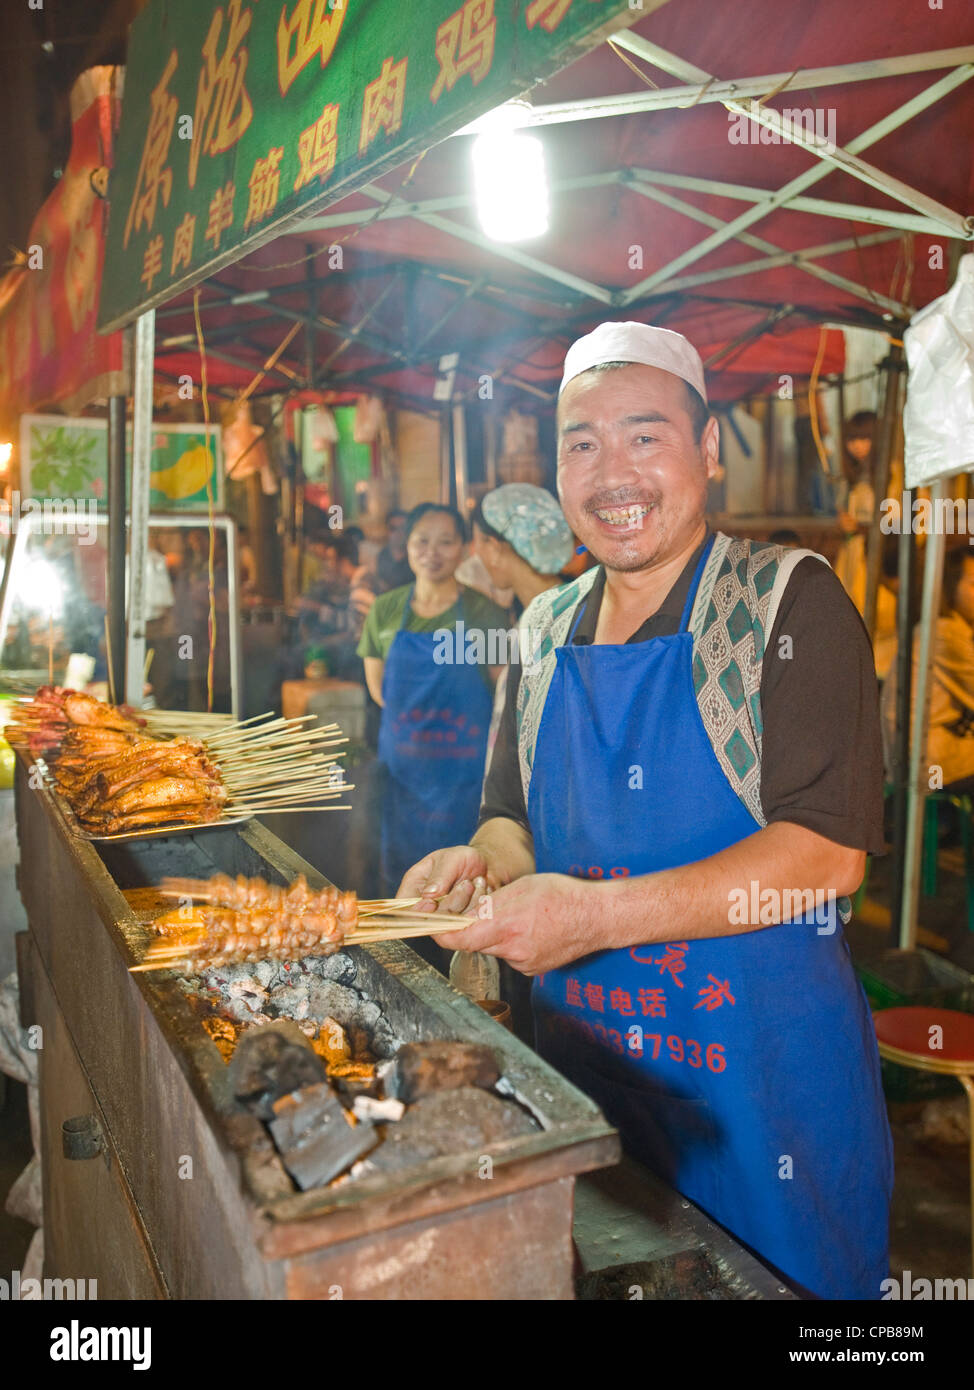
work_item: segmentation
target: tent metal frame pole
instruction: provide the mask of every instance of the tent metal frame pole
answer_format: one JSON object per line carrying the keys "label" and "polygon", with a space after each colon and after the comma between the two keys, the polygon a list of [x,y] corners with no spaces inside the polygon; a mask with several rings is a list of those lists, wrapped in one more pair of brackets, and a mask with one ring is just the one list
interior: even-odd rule
{"label": "tent metal frame pole", "polygon": [[[724,103],[745,98],[760,98],[773,89],[778,96],[829,86],[954,67],[974,60],[974,46],[963,46],[954,48],[848,64],[734,79],[723,79],[703,89],[697,84],[539,105],[525,113],[523,128],[681,108],[711,103]],[[611,37],[613,43],[641,56],[637,36],[624,31]],[[491,127],[489,116],[478,118],[456,132],[452,136],[475,134]]]}
{"label": "tent metal frame pole", "polygon": [[[930,675],[935,642],[936,621],[942,584],[945,539],[942,531],[935,527],[926,537],[923,589],[919,625],[920,637],[915,676],[915,699],[907,790],[907,818],[902,878],[903,884],[899,928],[900,949],[913,950],[916,944],[924,812],[928,780],[925,770],[931,684]],[[938,479],[930,485],[931,502],[934,516],[945,493],[944,479]]]}
{"label": "tent metal frame pole", "polygon": [[[626,304],[656,288],[668,289],[670,280],[681,270],[709,253],[833,172],[833,166],[819,161],[763,200],[748,209],[711,236],[685,251],[626,292],[622,300]],[[851,140],[845,148],[847,153],[856,154],[876,143],[974,76],[974,65],[966,65],[949,73]],[[638,40],[640,54],[664,69],[674,71],[678,75],[706,81],[709,75],[660,49],[637,36],[630,36]]]}
{"label": "tent metal frame pole", "polygon": [[107,652],[109,690],[119,699],[125,687],[126,607],[125,553],[126,548],[126,397],[117,395],[108,398],[108,461],[107,611],[109,648]]}
{"label": "tent metal frame pole", "polygon": [[[767,252],[780,264],[795,264],[797,268],[814,277],[841,288],[875,306],[880,306],[905,316],[909,310],[898,302],[813,263],[810,258],[814,255],[832,254],[894,239],[899,233],[879,232],[822,247],[814,247],[799,253],[787,251],[762,238],[746,233],[735,239],[745,245]],[[640,195],[713,228],[723,225],[720,219],[686,202],[639,180],[628,182],[628,187]],[[673,282],[675,291],[688,284],[705,283],[727,273],[718,271],[689,277]],[[757,272],[774,266],[765,259],[751,264]],[[746,265],[734,267],[735,272],[749,273]]]}
{"label": "tent metal frame pole", "polygon": [[834,145],[816,132],[808,132],[797,122],[784,119],[776,110],[752,104],[750,110],[738,103],[730,103],[730,107],[782,138],[842,171],[924,215],[946,232],[966,240],[974,239],[974,227],[969,217],[959,213],[839,146]]}
{"label": "tent metal frame pole", "polygon": [[[468,209],[474,206],[474,198],[467,194],[455,194],[424,200],[406,201],[390,195],[391,200],[377,216],[373,209],[357,209],[314,217],[301,224],[299,231],[328,230],[344,226],[404,218],[413,218],[425,214]],[[583,191],[612,184],[618,181],[620,171],[614,170],[551,182],[548,187],[552,193]]]}
{"label": "tent metal frame pole", "polygon": [[[918,214],[855,203],[799,196],[792,199],[779,210],[805,213],[845,221],[859,221],[924,234],[941,236],[948,235],[940,224]],[[755,186],[712,180],[639,167],[621,171],[624,180],[638,179],[641,183],[682,189],[752,203],[765,201],[774,191]]]}
{"label": "tent metal frame pole", "polygon": [[[743,276],[789,265],[804,269],[810,261],[816,258],[842,254],[850,250],[882,244],[899,239],[900,234],[890,229],[867,234],[861,237],[821,244],[794,252],[779,250],[777,254],[732,266],[675,278],[667,283],[667,292],[681,292],[688,288],[703,284],[713,283],[732,278],[736,275]],[[909,313],[908,307],[882,297],[889,304],[902,313]],[[869,296],[872,303],[879,303],[880,295]],[[861,295],[864,287],[856,286],[857,293]],[[852,286],[855,282],[847,281],[844,287]]]}
{"label": "tent metal frame pole", "polygon": [[125,673],[125,701],[134,708],[142,707],[144,683],[146,603],[145,581],[147,567],[153,392],[155,318],[154,310],[148,310],[136,320],[135,331],[133,410],[132,480],[129,577],[128,588],[128,626]]}
{"label": "tent metal frame pole", "polygon": [[916,547],[912,524],[912,492],[904,491],[902,499],[903,514],[898,542],[898,568],[895,730],[891,760],[893,786],[892,863],[894,867],[891,888],[891,923],[895,925],[901,922],[904,891],[903,869],[906,848],[910,742],[913,635],[915,615],[915,571]]}
{"label": "tent metal frame pole", "polygon": [[[518,251],[512,246],[500,244],[485,235],[437,214],[420,214],[416,220],[506,260],[564,285],[588,297],[607,304],[617,302],[617,292]],[[356,191],[377,203],[388,204],[395,197],[373,184],[368,184]]]}
{"label": "tent metal frame pole", "polygon": [[[573,179],[554,181],[548,186],[554,195],[620,184],[630,185],[633,178],[649,183],[705,193],[751,203],[759,203],[774,195],[774,190],[754,186],[707,179],[632,166],[613,171]],[[844,221],[854,220],[925,234],[967,240],[963,234],[921,214],[855,203],[805,197],[798,195],[779,210],[808,213]],[[474,199],[465,193],[409,202],[398,200],[387,205],[376,218],[374,211],[356,209],[315,218],[302,225],[301,231],[325,230],[380,221],[419,217],[432,213],[468,210],[474,206]],[[267,293],[261,297],[245,295],[238,297],[239,302],[263,302]],[[222,302],[229,306],[236,301],[228,299]]]}

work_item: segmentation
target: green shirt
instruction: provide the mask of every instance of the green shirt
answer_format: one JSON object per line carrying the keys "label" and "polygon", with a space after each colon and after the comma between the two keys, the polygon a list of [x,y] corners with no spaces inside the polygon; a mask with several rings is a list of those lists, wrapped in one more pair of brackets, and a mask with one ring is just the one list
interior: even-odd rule
{"label": "green shirt", "polygon": [[[411,586],[407,585],[377,597],[368,612],[357,650],[359,657],[386,660],[395,635],[402,625]],[[506,632],[510,626],[509,615],[495,603],[474,589],[460,585],[463,602],[462,618],[467,631],[473,630]],[[405,624],[405,631],[431,634],[441,629],[452,628],[461,618],[460,601],[432,618],[418,617],[410,608]],[[490,685],[488,669],[486,665],[480,667],[484,680]]]}

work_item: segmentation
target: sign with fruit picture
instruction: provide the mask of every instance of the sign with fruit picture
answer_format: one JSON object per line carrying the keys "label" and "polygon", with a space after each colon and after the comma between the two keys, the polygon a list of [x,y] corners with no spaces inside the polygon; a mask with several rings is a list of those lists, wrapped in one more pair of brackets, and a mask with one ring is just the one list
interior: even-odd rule
{"label": "sign with fruit picture", "polygon": [[[107,424],[104,420],[26,414],[21,417],[20,442],[20,496],[78,501],[92,499],[107,507]],[[209,487],[216,512],[224,510],[225,502],[219,429],[211,426],[209,447],[202,424],[159,425],[153,428],[150,473],[150,510],[154,512],[207,512]],[[127,461],[131,463],[131,436],[127,443]]]}

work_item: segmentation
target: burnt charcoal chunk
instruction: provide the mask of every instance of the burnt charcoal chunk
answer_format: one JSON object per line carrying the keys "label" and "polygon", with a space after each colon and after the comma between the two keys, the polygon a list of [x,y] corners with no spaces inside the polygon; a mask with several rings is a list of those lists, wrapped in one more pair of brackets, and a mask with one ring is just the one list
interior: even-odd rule
{"label": "burnt charcoal chunk", "polygon": [[355,964],[347,954],[340,952],[331,956],[314,958],[308,962],[310,969],[323,980],[335,982],[342,985],[354,985],[358,973]]}
{"label": "burnt charcoal chunk", "polygon": [[413,1104],[399,1122],[386,1128],[384,1142],[368,1159],[370,1171],[389,1171],[407,1168],[440,1156],[471,1151],[480,1153],[493,1144],[535,1132],[538,1126],[516,1105],[473,1086],[433,1092]]}
{"label": "burnt charcoal chunk", "polygon": [[293,1023],[283,1020],[247,1031],[242,1036],[229,1065],[229,1078],[234,1094],[262,1119],[269,1120],[274,1116],[272,1105],[278,1098],[303,1087],[311,1086],[324,1080],[326,1076],[324,1064],[310,1046],[307,1039]]}
{"label": "burnt charcoal chunk", "polygon": [[435,1041],[426,1043],[406,1043],[400,1049],[396,1058],[395,1093],[398,1098],[409,1104],[428,1094],[465,1087],[492,1088],[498,1082],[500,1074],[493,1052],[483,1045],[445,1041]]}
{"label": "burnt charcoal chunk", "polygon": [[326,1082],[305,1088],[280,1098],[274,1104],[274,1118],[269,1126],[285,1167],[302,1190],[325,1184],[340,1175],[377,1144],[378,1136],[374,1126],[368,1121],[352,1124],[343,1105]]}

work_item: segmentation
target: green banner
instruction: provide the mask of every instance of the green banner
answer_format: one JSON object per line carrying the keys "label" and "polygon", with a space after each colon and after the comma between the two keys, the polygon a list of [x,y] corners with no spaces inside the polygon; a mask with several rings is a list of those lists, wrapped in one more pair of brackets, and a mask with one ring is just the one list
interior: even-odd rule
{"label": "green banner", "polygon": [[609,35],[654,11],[666,0],[413,0],[224,0],[152,0],[131,27],[120,130],[110,188],[111,216],[99,316],[102,331],[122,325],[303,219],[566,65]]}

